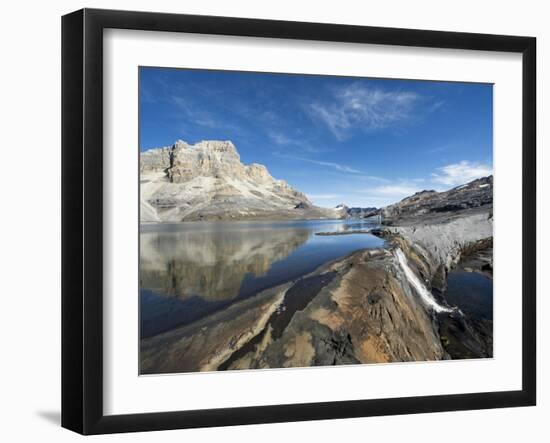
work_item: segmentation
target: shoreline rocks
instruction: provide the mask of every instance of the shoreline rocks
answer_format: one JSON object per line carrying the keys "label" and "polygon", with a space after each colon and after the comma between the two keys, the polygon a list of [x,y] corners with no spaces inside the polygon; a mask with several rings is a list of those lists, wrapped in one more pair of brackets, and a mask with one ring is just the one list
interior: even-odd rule
{"label": "shoreline rocks", "polygon": [[360,234],[371,234],[371,230],[348,230],[346,231],[335,231],[319,232],[315,233],[315,235],[320,236],[339,236],[343,235]]}
{"label": "shoreline rocks", "polygon": [[460,217],[477,213],[487,213],[492,219],[493,191],[493,175],[477,179],[447,191],[439,192],[432,190],[421,191],[394,204],[388,206],[380,210],[386,225],[415,225],[419,223],[430,224],[435,224],[442,220]]}
{"label": "shoreline rocks", "polygon": [[390,226],[383,229],[384,235],[393,236],[397,235],[408,242],[414,259],[421,262],[419,266],[424,277],[430,281],[432,287],[444,292],[446,285],[446,276],[452,267],[456,265],[465,251],[474,244],[493,238],[493,220],[488,213],[477,213],[472,215],[463,215],[462,217],[446,219],[433,224],[419,224],[407,226]]}

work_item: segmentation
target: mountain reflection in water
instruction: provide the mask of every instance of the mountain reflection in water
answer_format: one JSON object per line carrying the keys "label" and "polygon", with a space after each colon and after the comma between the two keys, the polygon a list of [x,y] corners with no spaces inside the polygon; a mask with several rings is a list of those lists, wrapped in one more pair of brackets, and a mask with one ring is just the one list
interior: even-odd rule
{"label": "mountain reflection in water", "polygon": [[374,236],[362,233],[340,236],[316,236],[315,232],[358,230],[373,228],[373,222],[354,220],[332,221],[250,222],[189,222],[178,224],[142,225],[140,235],[140,273],[142,337],[153,335],[179,325],[191,322],[235,301],[255,294],[264,289],[295,279],[312,271],[322,264],[346,255],[356,250],[381,246],[384,241]]}

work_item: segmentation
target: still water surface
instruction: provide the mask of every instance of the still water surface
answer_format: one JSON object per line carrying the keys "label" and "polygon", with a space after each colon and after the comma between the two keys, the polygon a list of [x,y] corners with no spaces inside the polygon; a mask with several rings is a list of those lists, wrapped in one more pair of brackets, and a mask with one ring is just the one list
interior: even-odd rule
{"label": "still water surface", "polygon": [[477,272],[468,272],[458,269],[449,273],[447,283],[447,292],[445,296],[448,302],[453,306],[457,306],[467,315],[476,319],[493,320],[493,280]]}
{"label": "still water surface", "polygon": [[141,334],[143,338],[189,323],[227,306],[236,301],[253,295],[263,290],[300,277],[312,271],[323,264],[347,255],[359,249],[381,247],[384,242],[379,238],[369,234],[360,233],[335,236],[319,236],[314,233],[323,232],[363,230],[378,226],[373,222],[362,220],[326,220],[320,221],[262,222],[191,222],[176,224],[142,225],[140,235],[140,300]]}

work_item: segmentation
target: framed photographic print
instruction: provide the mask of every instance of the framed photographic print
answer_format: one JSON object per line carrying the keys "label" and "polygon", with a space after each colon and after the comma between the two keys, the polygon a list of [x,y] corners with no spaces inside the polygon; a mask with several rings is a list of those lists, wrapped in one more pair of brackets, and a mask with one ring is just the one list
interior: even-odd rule
{"label": "framed photographic print", "polygon": [[232,18],[84,9],[62,17],[63,294],[62,307],[62,426],[84,434],[93,434],[535,405],[536,399],[536,316],[535,38]]}

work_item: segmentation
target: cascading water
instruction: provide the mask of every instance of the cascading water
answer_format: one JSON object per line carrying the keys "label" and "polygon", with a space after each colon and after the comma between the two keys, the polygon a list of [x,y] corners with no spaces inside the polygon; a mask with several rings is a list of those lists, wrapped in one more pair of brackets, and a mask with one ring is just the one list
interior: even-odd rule
{"label": "cascading water", "polygon": [[455,309],[445,307],[441,305],[436,301],[431,293],[412,270],[408,264],[408,260],[403,252],[399,247],[395,251],[396,256],[401,267],[410,284],[414,287],[416,291],[421,298],[423,302],[437,312],[451,312]]}

